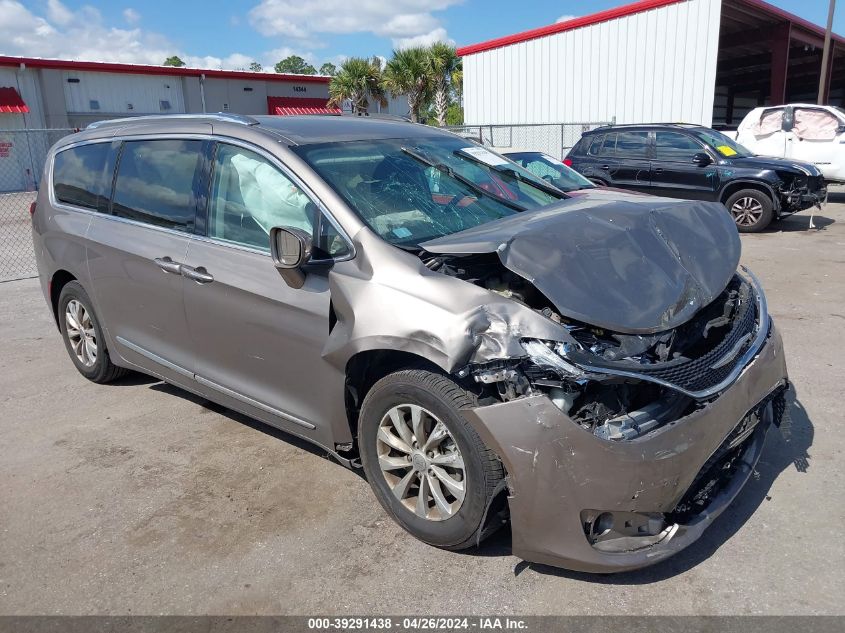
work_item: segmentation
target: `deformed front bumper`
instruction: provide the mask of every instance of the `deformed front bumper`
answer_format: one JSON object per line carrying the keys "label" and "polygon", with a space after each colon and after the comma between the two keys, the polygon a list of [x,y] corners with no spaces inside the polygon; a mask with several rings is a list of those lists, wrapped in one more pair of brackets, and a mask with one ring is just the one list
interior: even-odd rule
{"label": "deformed front bumper", "polygon": [[713,496],[704,510],[678,524],[670,520],[658,536],[629,539],[627,551],[604,551],[589,540],[584,525],[584,514],[609,513],[618,516],[659,516],[672,513],[696,481],[696,477],[750,411],[787,383],[787,374],[781,339],[773,324],[769,337],[755,358],[732,385],[698,411],[631,441],[602,440],[573,422],[543,394],[467,410],[465,416],[489,447],[496,451],[507,467],[514,554],[525,560],[588,572],[617,572],[643,567],[660,561],[693,543],[739,493],[759,458],[771,415],[772,404],[766,406],[753,433],[742,445],[741,457],[730,481]]}

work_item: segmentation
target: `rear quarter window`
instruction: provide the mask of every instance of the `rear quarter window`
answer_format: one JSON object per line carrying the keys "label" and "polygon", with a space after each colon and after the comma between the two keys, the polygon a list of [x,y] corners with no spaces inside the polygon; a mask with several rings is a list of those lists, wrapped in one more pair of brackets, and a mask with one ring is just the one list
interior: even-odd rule
{"label": "rear quarter window", "polygon": [[104,173],[110,147],[110,143],[97,143],[74,147],[57,153],[53,165],[53,188],[56,200],[63,203],[94,210],[102,207],[103,201],[107,201],[108,195],[107,184],[109,180]]}

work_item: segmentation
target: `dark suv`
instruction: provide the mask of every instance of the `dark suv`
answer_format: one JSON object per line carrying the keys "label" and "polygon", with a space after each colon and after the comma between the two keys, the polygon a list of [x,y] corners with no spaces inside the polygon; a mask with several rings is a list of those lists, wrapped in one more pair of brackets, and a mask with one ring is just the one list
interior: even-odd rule
{"label": "dark suv", "polygon": [[826,197],[826,186],[820,171],[812,164],[785,159],[757,156],[722,133],[702,126],[679,124],[650,124],[606,127],[587,132],[568,154],[565,162],[597,184],[631,189],[659,196],[722,202],[730,211],[740,232],[756,232],[765,228],[771,221],[821,203]]}

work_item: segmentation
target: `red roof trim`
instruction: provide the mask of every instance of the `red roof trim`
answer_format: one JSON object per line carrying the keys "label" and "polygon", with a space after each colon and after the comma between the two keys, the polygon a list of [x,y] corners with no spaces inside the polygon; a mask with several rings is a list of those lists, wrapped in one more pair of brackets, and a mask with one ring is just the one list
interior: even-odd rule
{"label": "red roof trim", "polygon": [[18,92],[14,87],[0,87],[0,113],[29,113],[29,109]]}
{"label": "red roof trim", "polygon": [[503,37],[456,49],[459,56],[464,56],[542,37],[591,25],[611,20],[681,2],[687,0],[641,0],[636,2],[589,15]]}
{"label": "red roof trim", "polygon": [[[686,1],[687,0],[640,0],[640,1],[567,21],[546,26],[456,49],[459,56],[464,56],[579,28]],[[793,14],[774,6],[763,0],[735,0],[740,3],[753,7],[771,15],[794,24],[823,38],[825,32],[823,28]],[[845,38],[833,33],[833,39],[840,43],[845,43]]]}
{"label": "red roof trim", "polygon": [[66,70],[73,70],[99,72],[108,72],[149,75],[185,76],[198,77],[202,75],[229,79],[241,79],[259,81],[292,81],[302,83],[329,83],[331,78],[327,76],[305,75],[207,69],[100,62],[49,59],[0,56],[0,66],[18,66],[24,63],[27,67]]}

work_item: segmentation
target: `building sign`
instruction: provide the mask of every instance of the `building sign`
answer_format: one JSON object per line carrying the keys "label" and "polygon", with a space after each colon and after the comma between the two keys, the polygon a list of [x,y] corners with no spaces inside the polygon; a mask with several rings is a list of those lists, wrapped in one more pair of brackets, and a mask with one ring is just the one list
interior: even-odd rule
{"label": "building sign", "polygon": [[11,149],[13,148],[13,143],[10,141],[6,141],[0,140],[0,158],[9,158],[11,153]]}
{"label": "building sign", "polygon": [[295,92],[299,92],[303,93],[307,92],[307,88],[304,86],[293,86],[293,91]]}

